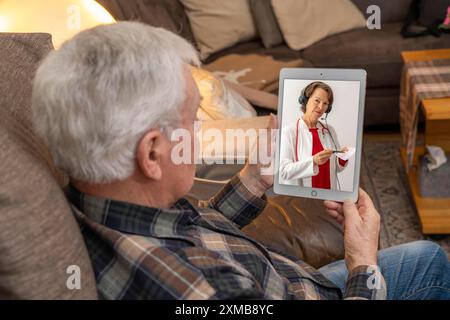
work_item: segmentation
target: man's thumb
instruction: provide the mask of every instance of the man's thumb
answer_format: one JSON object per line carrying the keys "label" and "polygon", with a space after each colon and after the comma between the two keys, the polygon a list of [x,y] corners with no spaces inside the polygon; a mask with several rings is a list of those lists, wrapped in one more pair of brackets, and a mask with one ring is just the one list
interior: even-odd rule
{"label": "man's thumb", "polygon": [[346,221],[360,219],[360,216],[357,208],[355,203],[354,203],[350,200],[345,200],[343,204],[343,210],[344,216]]}

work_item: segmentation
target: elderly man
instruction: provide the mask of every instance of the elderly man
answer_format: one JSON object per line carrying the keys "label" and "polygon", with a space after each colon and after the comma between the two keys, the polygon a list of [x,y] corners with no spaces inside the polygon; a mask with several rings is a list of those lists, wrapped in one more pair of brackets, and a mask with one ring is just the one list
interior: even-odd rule
{"label": "elderly man", "polygon": [[174,164],[170,153],[178,141],[170,141],[172,129],[183,128],[190,133],[189,139],[194,139],[194,124],[200,96],[189,70],[189,65],[200,65],[196,51],[183,39],[164,30],[128,21],[83,31],[47,57],[38,70],[34,81],[33,110],[35,128],[48,146],[56,164],[70,175],[71,181],[67,194],[81,227],[94,269],[100,298],[109,299],[385,299],[450,298],[450,269],[448,259],[439,246],[425,241],[399,246],[377,252],[380,218],[367,194],[361,190],[359,204],[326,202],[328,212],[345,226],[345,259],[316,270],[305,263],[271,251],[242,233],[240,229],[257,217],[266,204],[264,193],[272,185],[273,177],[260,175],[260,164],[247,165],[218,194],[197,209],[182,198],[191,189],[195,171],[195,164]]}

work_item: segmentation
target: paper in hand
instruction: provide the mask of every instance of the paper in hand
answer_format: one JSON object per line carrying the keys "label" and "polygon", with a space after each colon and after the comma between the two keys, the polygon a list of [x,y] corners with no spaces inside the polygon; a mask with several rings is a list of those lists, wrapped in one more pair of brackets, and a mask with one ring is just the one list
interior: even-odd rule
{"label": "paper in hand", "polygon": [[349,150],[346,153],[340,154],[338,152],[337,157],[345,161],[349,160],[355,153],[356,149],[353,147],[348,147]]}

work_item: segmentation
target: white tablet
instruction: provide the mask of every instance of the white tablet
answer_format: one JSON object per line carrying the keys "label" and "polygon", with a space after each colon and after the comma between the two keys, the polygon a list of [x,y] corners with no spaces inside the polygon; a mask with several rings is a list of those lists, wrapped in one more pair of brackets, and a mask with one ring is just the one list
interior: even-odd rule
{"label": "white tablet", "polygon": [[274,192],[278,194],[338,201],[349,199],[356,202],[358,198],[365,98],[366,80],[366,70],[326,69],[287,68],[281,70],[280,74],[278,119],[279,129],[275,161],[276,167],[274,183]]}

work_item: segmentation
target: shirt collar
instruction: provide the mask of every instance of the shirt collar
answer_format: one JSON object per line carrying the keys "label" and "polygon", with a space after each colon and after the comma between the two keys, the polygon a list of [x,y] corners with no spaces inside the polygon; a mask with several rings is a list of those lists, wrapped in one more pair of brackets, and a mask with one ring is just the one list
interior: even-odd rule
{"label": "shirt collar", "polygon": [[107,227],[124,233],[137,234],[147,236],[172,236],[180,234],[189,227],[200,215],[193,206],[185,199],[181,199],[174,204],[171,209],[165,209],[143,206],[131,203],[92,196],[81,192],[70,184],[66,190],[66,196],[71,203],[88,218],[98,223]]}
{"label": "shirt collar", "polygon": [[[304,130],[309,131],[309,128],[305,121],[304,122],[303,116],[300,116],[300,127]],[[316,130],[317,129],[323,130],[325,127],[321,121],[319,119],[316,126]]]}

